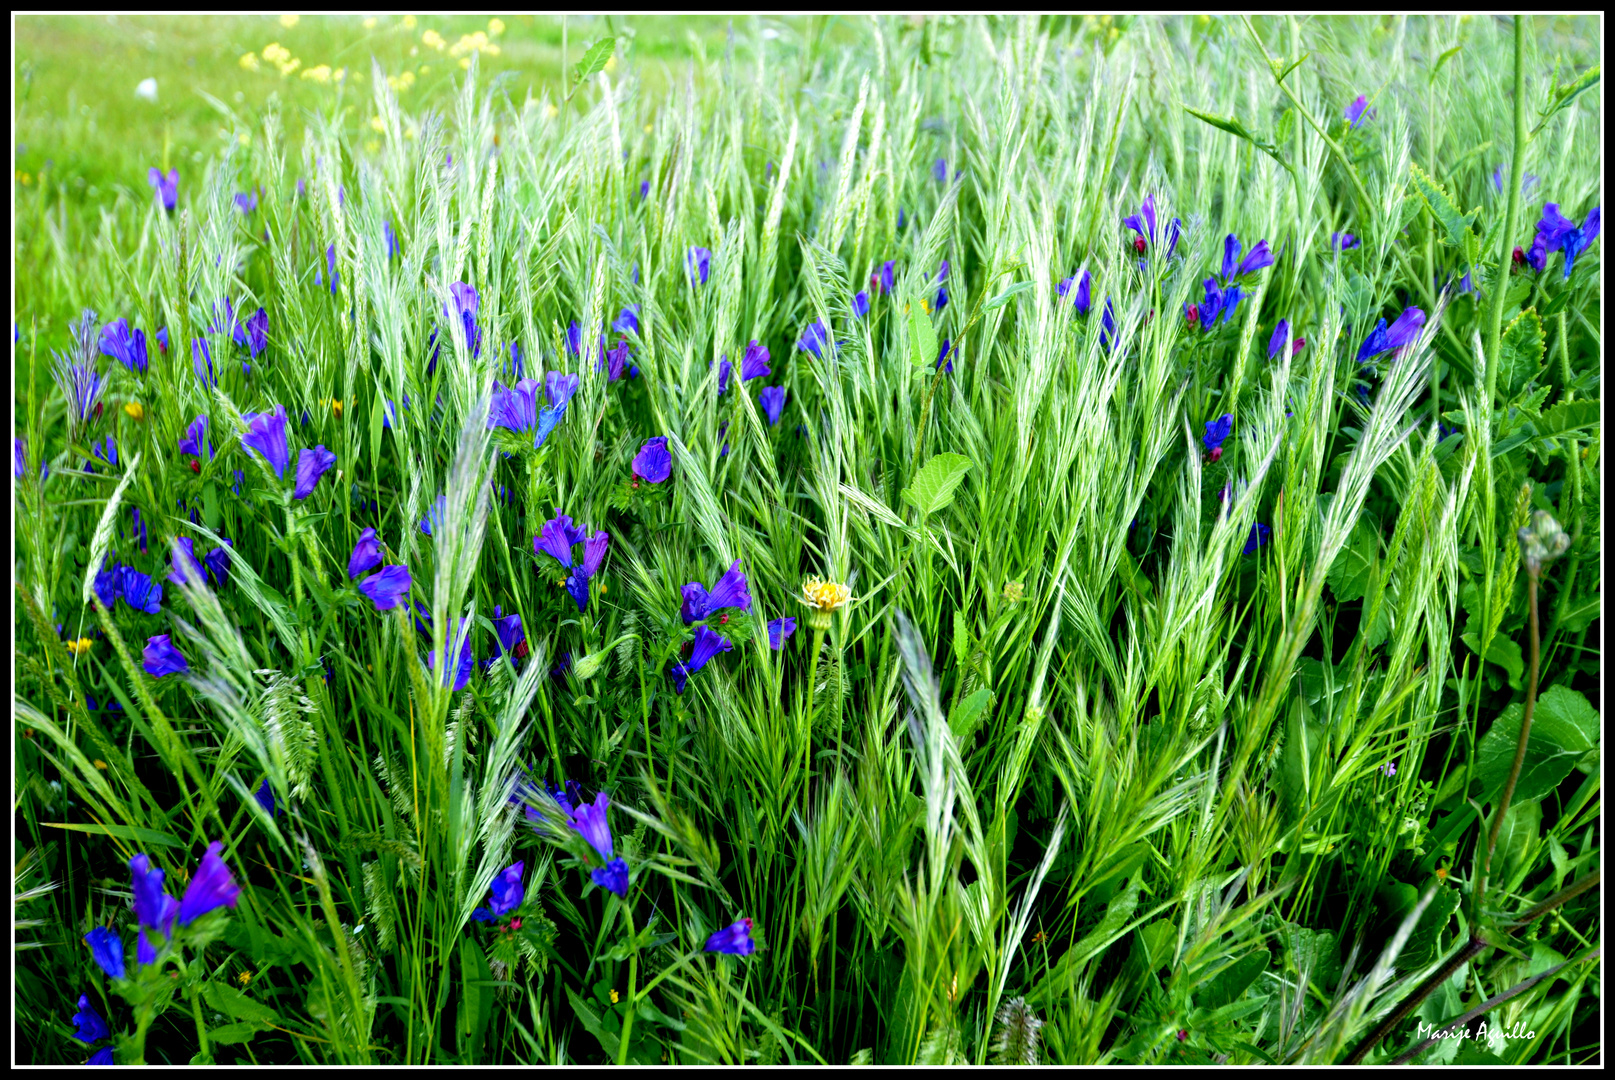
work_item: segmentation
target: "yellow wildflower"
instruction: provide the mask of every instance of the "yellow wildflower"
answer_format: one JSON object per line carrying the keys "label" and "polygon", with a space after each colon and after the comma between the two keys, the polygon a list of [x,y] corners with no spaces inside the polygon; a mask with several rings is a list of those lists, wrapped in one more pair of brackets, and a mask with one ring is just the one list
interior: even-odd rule
{"label": "yellow wildflower", "polygon": [[421,41],[423,45],[442,51],[446,46],[446,41],[437,31],[429,29],[422,34]]}
{"label": "yellow wildflower", "polygon": [[494,38],[500,35],[506,30],[506,24],[500,19],[496,17],[490,20],[488,26],[488,34]]}
{"label": "yellow wildflower", "polygon": [[239,60],[239,65],[244,69],[250,71],[257,71],[260,67],[257,54],[249,52],[242,55]]}
{"label": "yellow wildflower", "polygon": [[612,1004],[618,1003],[619,997],[618,992],[613,988],[610,992],[610,999]]}
{"label": "yellow wildflower", "polygon": [[546,107],[546,117],[552,119],[558,115],[558,107],[552,103]]}
{"label": "yellow wildflower", "polygon": [[377,26],[378,20],[374,15],[363,20],[363,27],[367,30],[372,30]]}
{"label": "yellow wildflower", "polygon": [[139,421],[143,419],[144,415],[143,407],[141,403],[137,401],[131,401],[124,404],[124,410],[128,416],[135,421]]}
{"label": "yellow wildflower", "polygon": [[99,759],[95,759],[92,764],[97,770],[105,771],[108,767],[106,762]]}
{"label": "yellow wildflower", "polygon": [[831,615],[846,605],[851,598],[850,588],[846,585],[819,578],[811,578],[802,584],[802,596],[798,598],[800,602],[814,609],[808,616],[810,626],[817,631],[829,628]]}
{"label": "yellow wildflower", "polygon": [[469,69],[470,63],[470,57],[462,57],[458,62],[460,67],[463,69]]}
{"label": "yellow wildflower", "polygon": [[329,81],[332,71],[330,67],[324,64],[304,70],[301,75],[302,79],[315,81],[323,84]]}
{"label": "yellow wildflower", "polygon": [[247,133],[243,132],[238,135],[238,141],[240,145],[245,146],[250,145],[250,137]]}
{"label": "yellow wildflower", "polygon": [[289,29],[297,25],[300,20],[300,15],[296,13],[285,13],[279,16],[279,23],[284,27]]}
{"label": "yellow wildflower", "polygon": [[254,973],[249,970],[245,970],[238,974],[237,979],[242,986],[247,986],[254,976]]}
{"label": "yellow wildflower", "polygon": [[[423,64],[418,71],[422,75],[430,74],[431,70],[431,65]],[[407,82],[413,83],[414,79],[414,73],[406,72]]]}
{"label": "yellow wildflower", "polygon": [[373,130],[379,133],[384,133],[386,129],[386,125],[384,120],[379,114],[371,117],[370,125]]}
{"label": "yellow wildflower", "polygon": [[417,25],[417,21],[415,15],[407,15],[403,17],[401,24],[405,29],[412,29]]}
{"label": "yellow wildflower", "polygon": [[279,65],[279,71],[283,77],[288,76],[300,67],[300,59],[293,58]]}
{"label": "yellow wildflower", "polygon": [[617,60],[615,53],[613,53],[608,59],[603,69],[608,72],[614,71],[616,66]]}
{"label": "yellow wildflower", "polygon": [[92,640],[86,637],[82,637],[75,641],[71,640],[66,642],[66,646],[70,652],[76,655],[82,655],[88,653],[92,647]]}

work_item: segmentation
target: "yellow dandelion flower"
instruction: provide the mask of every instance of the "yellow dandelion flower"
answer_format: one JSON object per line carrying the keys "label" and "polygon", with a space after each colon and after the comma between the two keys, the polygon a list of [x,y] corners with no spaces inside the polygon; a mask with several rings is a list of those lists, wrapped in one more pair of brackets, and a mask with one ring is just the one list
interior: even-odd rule
{"label": "yellow dandelion flower", "polygon": [[262,50],[261,54],[264,61],[273,64],[278,64],[290,58],[291,52],[277,42],[273,42]]}
{"label": "yellow dandelion flower", "polygon": [[258,58],[255,53],[249,52],[242,55],[239,60],[239,66],[245,70],[252,71],[258,71],[260,67]]}
{"label": "yellow dandelion flower", "polygon": [[289,29],[296,26],[300,20],[300,15],[296,13],[285,13],[279,16],[279,23],[284,27]]}
{"label": "yellow dandelion flower", "polygon": [[435,49],[442,51],[447,45],[446,41],[437,31],[429,29],[422,34],[421,39],[422,44]]}
{"label": "yellow dandelion flower", "polygon": [[125,402],[124,409],[125,413],[136,421],[141,421],[144,417],[144,412],[142,404],[137,401]]}
{"label": "yellow dandelion flower", "polygon": [[488,28],[488,34],[492,37],[496,37],[502,34],[506,30],[506,25],[500,18],[494,18],[489,21]]}
{"label": "yellow dandelion flower", "polygon": [[253,972],[249,970],[245,970],[238,974],[237,979],[242,986],[248,985],[254,976]]}
{"label": "yellow dandelion flower", "polygon": [[406,29],[412,29],[417,25],[417,21],[415,15],[407,15],[402,18],[401,25]]}
{"label": "yellow dandelion flower", "polygon": [[104,772],[108,767],[106,762],[96,758],[92,763],[95,768]]}
{"label": "yellow dandelion flower", "polygon": [[88,653],[92,647],[92,640],[86,637],[82,637],[76,641],[72,640],[66,642],[66,648],[75,655],[82,655]]}
{"label": "yellow dandelion flower", "polygon": [[829,628],[831,615],[846,605],[851,598],[849,586],[825,579],[811,578],[802,584],[802,594],[798,601],[814,609],[808,616],[810,626],[817,631]]}
{"label": "yellow dandelion flower", "polygon": [[323,84],[329,81],[333,70],[327,65],[321,65],[304,70],[300,77],[306,80],[311,80]]}
{"label": "yellow dandelion flower", "polygon": [[378,22],[377,17],[373,16],[364,19],[362,25],[367,30],[372,30],[377,26]]}

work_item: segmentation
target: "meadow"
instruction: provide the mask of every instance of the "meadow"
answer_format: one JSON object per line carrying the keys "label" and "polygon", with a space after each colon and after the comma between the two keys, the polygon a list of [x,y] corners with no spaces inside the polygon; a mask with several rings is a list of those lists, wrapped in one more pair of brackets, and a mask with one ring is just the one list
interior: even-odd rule
{"label": "meadow", "polygon": [[1601,22],[1590,16],[599,19],[18,17],[13,400],[15,1062],[118,1064],[1581,1064],[1601,1061]]}

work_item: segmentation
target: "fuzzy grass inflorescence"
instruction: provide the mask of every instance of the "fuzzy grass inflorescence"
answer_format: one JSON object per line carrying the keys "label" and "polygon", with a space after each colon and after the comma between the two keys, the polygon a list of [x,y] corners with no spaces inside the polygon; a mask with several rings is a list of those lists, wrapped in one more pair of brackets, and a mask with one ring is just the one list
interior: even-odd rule
{"label": "fuzzy grass inflorescence", "polygon": [[[947,18],[735,26],[724,48],[646,83],[639,34],[568,39],[564,79],[516,97],[483,66],[521,41],[407,28],[457,61],[451,93],[422,96],[376,61],[359,109],[313,111],[291,140],[279,109],[231,110],[218,151],[177,171],[156,146],[96,217],[40,194],[19,202],[19,297],[14,394],[18,916],[19,1059],[221,1063],[1228,1063],[1390,1060],[1441,1024],[1484,1016],[1507,1036],[1419,1048],[1425,1063],[1582,1062],[1598,1052],[1600,480],[1597,71],[1564,26],[1479,19]],[[164,919],[159,869],[190,906]]]}

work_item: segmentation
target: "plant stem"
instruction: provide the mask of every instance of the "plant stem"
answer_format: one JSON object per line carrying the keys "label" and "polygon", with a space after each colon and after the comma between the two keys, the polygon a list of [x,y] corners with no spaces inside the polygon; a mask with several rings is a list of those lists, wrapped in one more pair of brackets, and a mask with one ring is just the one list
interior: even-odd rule
{"label": "plant stem", "polygon": [[[636,1007],[636,992],[638,949],[636,945],[630,953],[630,966],[628,990],[626,996],[626,1013],[616,1062],[620,1066],[626,1064],[629,1044]],[[634,941],[635,933],[630,903],[625,900],[623,904],[624,921],[628,931],[630,941]]]}
{"label": "plant stem", "polygon": [[817,667],[825,629],[815,626],[812,644],[808,685],[808,693],[806,719],[807,724],[802,771],[802,805],[804,822],[807,815],[808,779],[811,762],[811,747]]}
{"label": "plant stem", "polygon": [[207,1062],[211,1058],[207,1036],[199,1001],[197,986],[193,984],[190,993],[191,1004],[199,1041],[199,1052],[198,1057]]}
{"label": "plant stem", "polygon": [[1539,569],[1527,562],[1530,663],[1528,686],[1514,760],[1500,798],[1489,833],[1480,874],[1476,882],[1476,911],[1479,912],[1484,893],[1493,852],[1523,765],[1537,696],[1540,653],[1540,641],[1537,596]]}
{"label": "plant stem", "polygon": [[1525,48],[1530,16],[1517,13],[1514,23],[1514,143],[1504,229],[1500,236],[1497,257],[1496,283],[1492,291],[1490,316],[1486,341],[1486,395],[1483,408],[1496,408],[1496,378],[1500,357],[1499,350],[1514,234],[1517,228],[1525,166],[1525,156],[1529,138],[1526,125],[1525,74]]}

